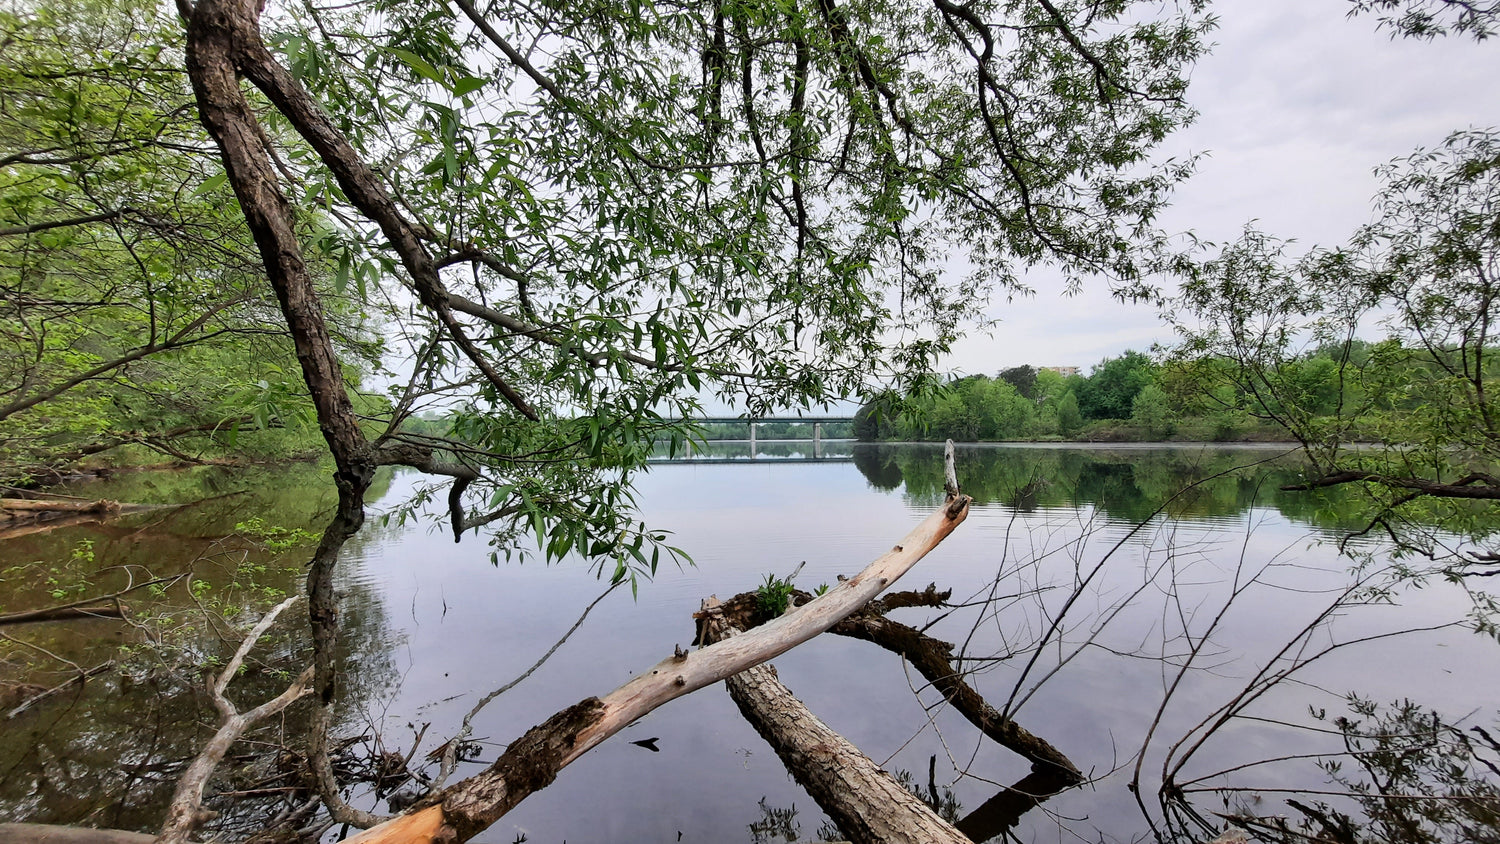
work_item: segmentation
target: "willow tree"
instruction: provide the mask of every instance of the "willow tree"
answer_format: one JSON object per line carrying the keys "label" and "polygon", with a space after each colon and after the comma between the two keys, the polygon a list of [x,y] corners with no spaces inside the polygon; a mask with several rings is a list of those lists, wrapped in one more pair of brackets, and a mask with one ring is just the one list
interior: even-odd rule
{"label": "willow tree", "polygon": [[[1281,426],[1300,442],[1307,460],[1306,480],[1295,489],[1349,486],[1362,490],[1369,530],[1388,535],[1404,551],[1437,560],[1437,570],[1452,578],[1495,574],[1500,451],[1500,369],[1495,356],[1500,307],[1500,136],[1493,130],[1472,130],[1453,134],[1436,148],[1419,150],[1378,170],[1386,183],[1376,202],[1375,220],[1357,230],[1346,246],[1293,255],[1285,242],[1252,229],[1208,263],[1183,290],[1185,354],[1227,363],[1201,370],[1249,397],[1253,411]],[[1481,625],[1493,632],[1494,599],[1478,592]],[[1377,343],[1360,339],[1373,329],[1386,335]]]}
{"label": "willow tree", "polygon": [[[303,390],[273,296],[211,146],[192,108],[192,92],[181,66],[180,25],[170,11],[155,4],[78,2],[37,8],[8,4],[0,15],[0,188],[0,476],[7,481],[135,442],[181,458],[198,449],[184,441],[257,417],[261,428],[280,421]],[[359,335],[347,307],[335,307],[347,361],[358,360]],[[269,407],[271,393],[281,396],[281,414]]]}
{"label": "willow tree", "polygon": [[[335,464],[341,503],[314,556],[308,581],[323,726],[335,695],[333,573],[341,546],[364,521],[362,497],[378,465],[405,464],[446,479],[454,538],[487,526],[500,553],[520,546],[524,531],[549,558],[580,552],[617,580],[656,566],[660,539],[630,514],[629,471],[643,463],[654,439],[686,436],[679,419],[715,396],[754,412],[852,395],[876,380],[922,374],[995,291],[1023,291],[1028,267],[1052,266],[1072,285],[1100,276],[1123,292],[1138,292],[1156,251],[1151,221],[1187,162],[1152,163],[1149,150],[1192,115],[1183,100],[1186,73],[1210,24],[1197,1],[1173,9],[1154,4],[996,0],[992,2],[571,2],[511,3],[362,2],[263,9],[249,0],[178,0],[198,114],[214,141],[278,299]],[[406,307],[390,332],[411,342],[412,375],[379,432],[355,414],[312,277],[299,221],[317,212],[342,223],[325,247],[348,282]],[[451,442],[402,434],[399,419],[430,398],[462,403]],[[313,749],[325,796],[343,818],[372,821],[340,803],[322,747]]]}

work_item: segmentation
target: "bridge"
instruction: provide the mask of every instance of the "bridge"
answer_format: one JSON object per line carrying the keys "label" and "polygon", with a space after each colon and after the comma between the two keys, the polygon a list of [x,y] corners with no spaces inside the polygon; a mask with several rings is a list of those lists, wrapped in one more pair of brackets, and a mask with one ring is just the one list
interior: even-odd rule
{"label": "bridge", "polygon": [[[750,448],[749,459],[754,460],[759,456],[760,443],[785,442],[810,442],[814,445],[812,457],[800,458],[807,460],[825,460],[822,447],[824,426],[834,424],[853,424],[854,416],[799,417],[789,416],[732,417],[696,417],[680,421],[706,425],[710,424],[744,426],[747,434],[741,438],[720,438],[706,439],[707,443],[748,443]],[[766,424],[812,425],[811,437],[782,436],[769,438],[760,436],[759,427]],[[686,457],[687,462],[724,462],[725,458],[717,458],[701,461]],[[830,437],[826,440],[842,442],[852,441],[854,437]],[[683,462],[683,457],[674,462]],[[845,457],[833,459],[849,459]]]}

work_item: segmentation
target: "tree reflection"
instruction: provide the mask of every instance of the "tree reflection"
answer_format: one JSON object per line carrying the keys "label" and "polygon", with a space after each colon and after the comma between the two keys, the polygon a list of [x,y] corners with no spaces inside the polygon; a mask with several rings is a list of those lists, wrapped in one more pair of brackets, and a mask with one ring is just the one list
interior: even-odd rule
{"label": "tree reflection", "polygon": [[[0,729],[0,800],[8,819],[149,831],[158,829],[178,777],[214,730],[213,711],[199,673],[229,657],[239,638],[226,622],[260,616],[271,604],[301,589],[300,547],[269,547],[264,539],[318,527],[333,496],[325,469],[297,464],[269,472],[209,470],[131,474],[89,489],[89,494],[167,507],[101,524],[66,527],[6,542],[3,556],[15,562],[3,574],[7,590],[0,612],[58,604],[58,591],[68,598],[104,593],[154,576],[187,574],[167,588],[130,593],[127,621],[84,621],[12,627],[0,648],[5,685],[28,692],[62,683],[74,673],[67,662],[88,666],[113,661],[115,668],[17,715]],[[306,701],[287,709],[284,718],[249,735],[220,769],[211,790],[221,795],[209,805],[221,815],[204,832],[247,832],[302,801],[302,762],[292,750],[301,744]],[[391,627],[370,585],[350,582],[345,642],[359,653],[360,674],[341,691],[357,709],[395,684],[396,673],[388,657]],[[264,638],[227,694],[237,701],[264,701],[279,694],[310,659],[291,612]],[[237,529],[251,515],[278,531],[257,536]],[[378,530],[360,541],[379,542]]]}
{"label": "tree reflection", "polygon": [[[958,461],[964,490],[980,505],[1001,505],[1023,512],[1054,508],[1092,507],[1116,522],[1133,523],[1149,520],[1164,506],[1166,515],[1190,518],[1222,518],[1242,515],[1254,507],[1274,507],[1291,521],[1329,530],[1356,531],[1367,528],[1367,508],[1357,489],[1287,491],[1280,488],[1301,481],[1295,458],[1270,451],[1176,448],[1163,449],[960,447]],[[873,488],[888,491],[904,486],[906,497],[920,507],[934,506],[944,496],[941,463],[932,459],[935,446],[907,444],[861,444],[855,447],[853,462]]]}

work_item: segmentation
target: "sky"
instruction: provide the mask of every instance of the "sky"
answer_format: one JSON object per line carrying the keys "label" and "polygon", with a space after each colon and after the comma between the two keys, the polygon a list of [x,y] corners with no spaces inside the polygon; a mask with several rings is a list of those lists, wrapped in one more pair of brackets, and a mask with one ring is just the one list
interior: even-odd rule
{"label": "sky", "polygon": [[[1500,125],[1500,38],[1480,43],[1454,36],[1430,42],[1391,38],[1371,17],[1347,18],[1348,0],[1222,0],[1212,5],[1220,27],[1210,36],[1216,47],[1195,67],[1187,99],[1201,114],[1194,125],[1171,136],[1160,155],[1205,154],[1194,176],[1175,191],[1172,206],[1157,221],[1171,234],[1190,232],[1215,243],[1233,240],[1252,219],[1262,231],[1306,246],[1339,244],[1372,216],[1371,201],[1379,186],[1372,169],[1420,148],[1437,146],[1453,130]],[[962,374],[992,374],[1015,365],[1090,367],[1107,357],[1173,340],[1153,307],[1124,305],[1112,299],[1101,282],[1072,297],[1062,296],[1060,282],[1039,272],[1028,279],[1038,293],[1027,299],[993,304],[991,314],[1002,322],[987,336],[975,331],[958,343],[943,367]]]}

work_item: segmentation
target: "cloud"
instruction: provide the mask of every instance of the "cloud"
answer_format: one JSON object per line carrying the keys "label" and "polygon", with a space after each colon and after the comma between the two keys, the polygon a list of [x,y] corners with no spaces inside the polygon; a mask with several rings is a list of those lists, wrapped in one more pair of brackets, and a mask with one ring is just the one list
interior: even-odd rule
{"label": "cloud", "polygon": [[[1169,232],[1192,232],[1213,242],[1231,240],[1253,219],[1262,230],[1307,246],[1338,244],[1371,216],[1371,200],[1380,187],[1372,169],[1419,147],[1435,146],[1454,130],[1500,123],[1500,45],[1452,37],[1431,42],[1392,39],[1369,18],[1346,19],[1346,4],[1324,0],[1264,0],[1256,3],[1221,3],[1215,50],[1195,68],[1188,99],[1200,112],[1199,121],[1164,144],[1160,158],[1206,152],[1195,177],[1180,187],[1159,222]],[[991,313],[1003,322],[992,337],[970,336],[958,345],[947,366],[969,373],[991,373],[1018,364],[1086,366],[1130,348],[1141,350],[1172,338],[1150,307],[1120,305],[1099,286],[1071,299],[1060,296],[1061,281],[1040,272],[1030,279],[1037,292],[1036,298],[995,305]]]}

